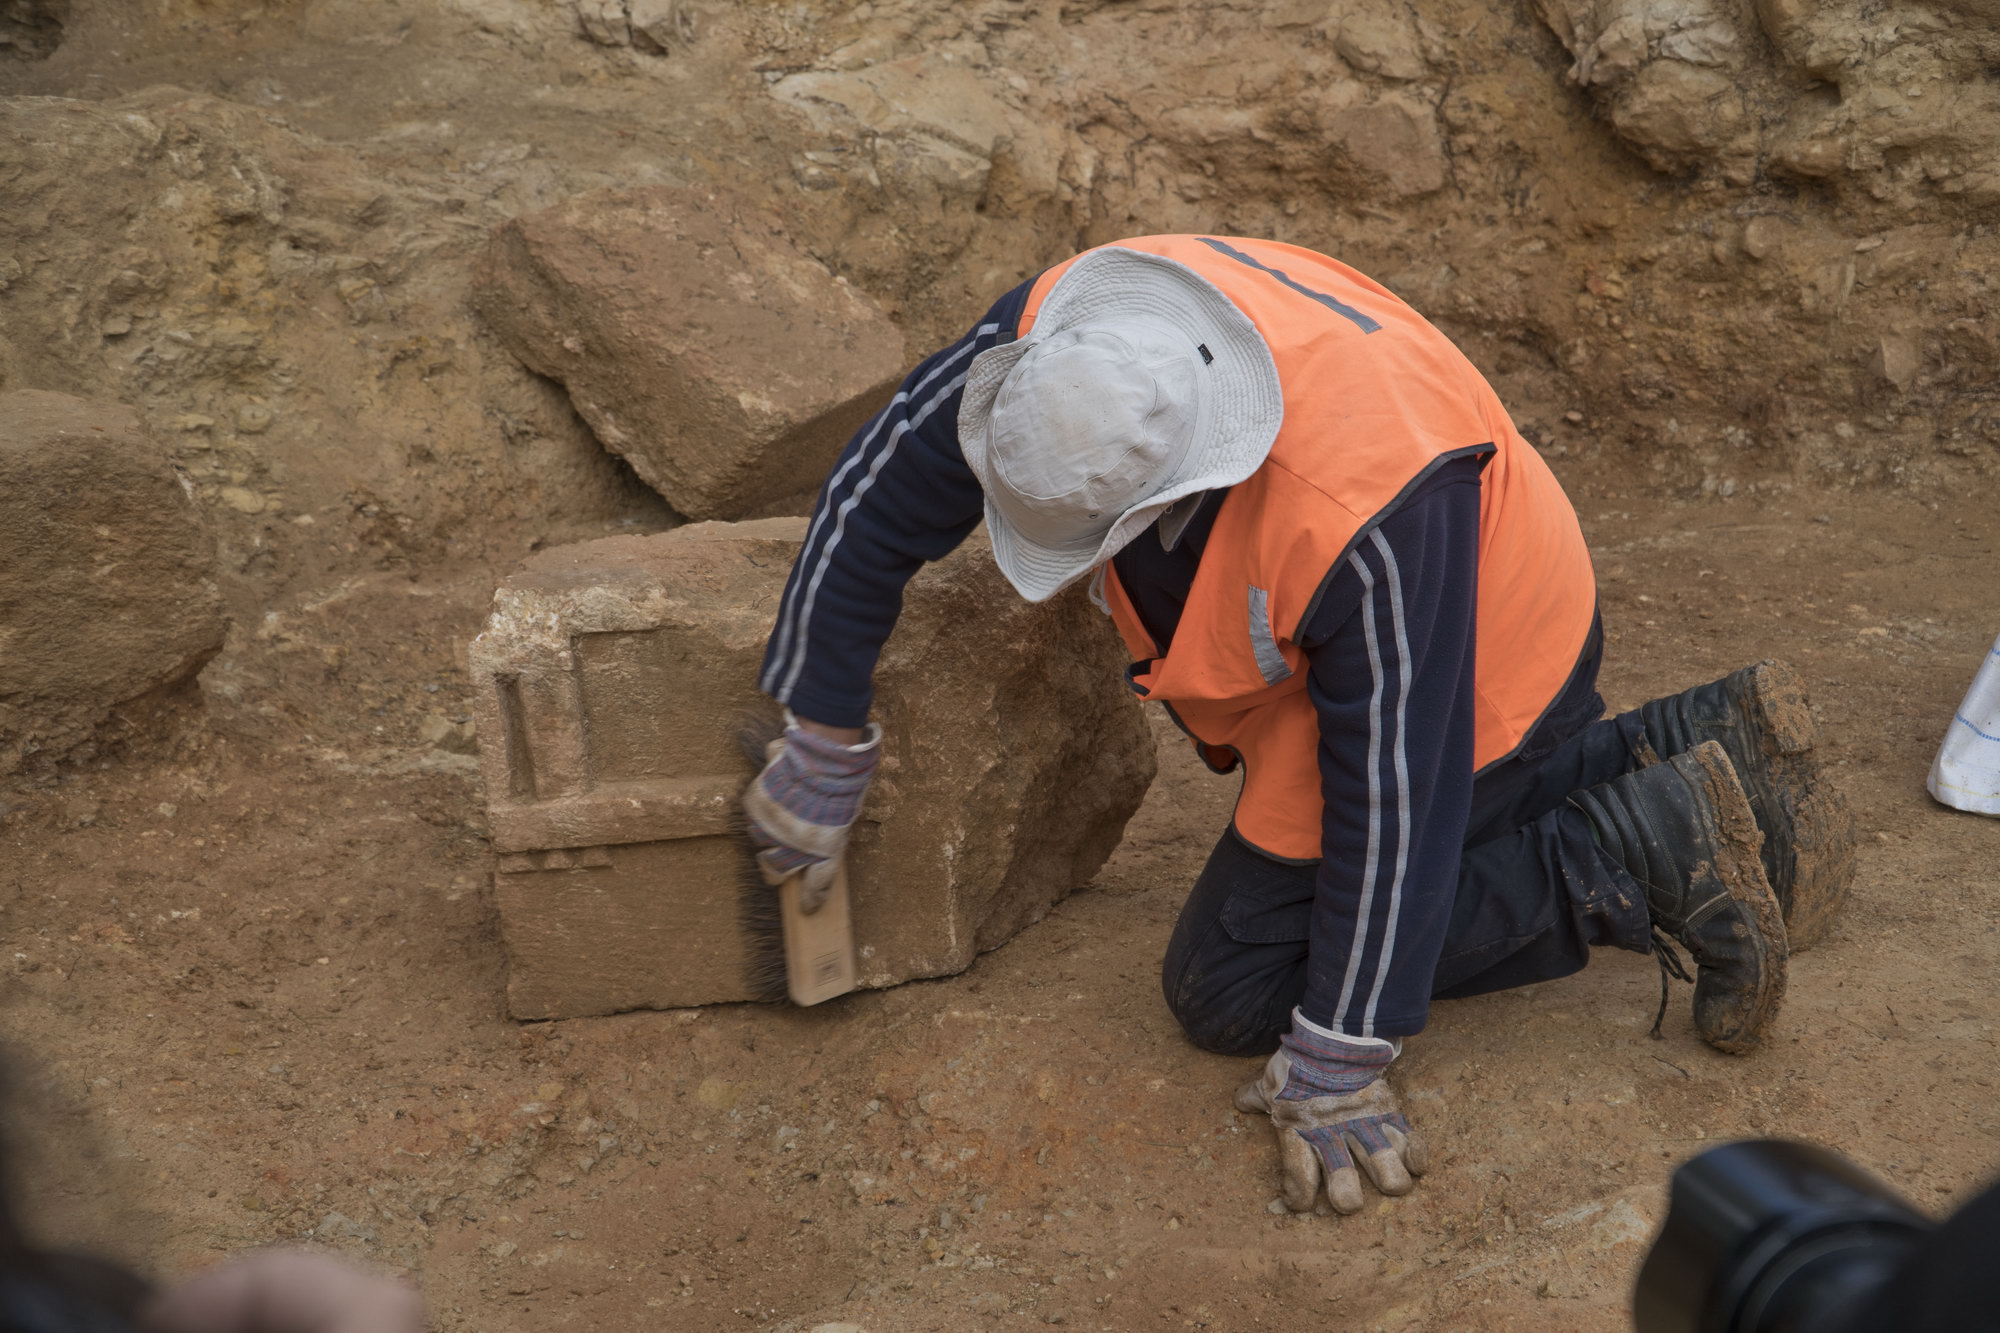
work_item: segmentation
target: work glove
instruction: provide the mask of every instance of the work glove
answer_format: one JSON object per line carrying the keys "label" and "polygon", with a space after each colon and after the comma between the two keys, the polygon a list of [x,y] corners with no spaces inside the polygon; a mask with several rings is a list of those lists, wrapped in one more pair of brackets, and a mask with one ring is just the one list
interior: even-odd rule
{"label": "work glove", "polygon": [[1385,1040],[1344,1038],[1307,1024],[1295,1011],[1293,1030],[1282,1041],[1260,1077],[1242,1086],[1234,1097],[1238,1111],[1270,1114],[1280,1150],[1283,1203],[1294,1212],[1311,1211],[1323,1182],[1327,1200],[1338,1214],[1355,1214],[1365,1202],[1356,1163],[1384,1195],[1404,1195],[1427,1168],[1427,1156],[1382,1074],[1398,1050]]}
{"label": "work glove", "polygon": [[766,747],[766,765],[745,792],[742,803],[758,865],[766,881],[775,886],[802,872],[800,906],[809,912],[818,906],[828,889],[880,757],[880,726],[870,724],[862,742],[850,747],[803,729],[787,709],[785,733]]}

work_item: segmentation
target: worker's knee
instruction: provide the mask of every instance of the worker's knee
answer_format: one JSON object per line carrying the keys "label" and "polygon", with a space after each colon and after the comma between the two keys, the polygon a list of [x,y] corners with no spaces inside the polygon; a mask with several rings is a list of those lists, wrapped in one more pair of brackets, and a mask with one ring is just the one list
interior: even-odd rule
{"label": "worker's knee", "polygon": [[1224,833],[1194,886],[1168,945],[1162,973],[1163,994],[1169,1009],[1193,1044],[1218,1054],[1247,1055],[1268,1052],[1289,1027],[1290,1012],[1304,990],[1309,916],[1316,881],[1313,868],[1277,862],[1259,854],[1231,833]]}
{"label": "worker's knee", "polygon": [[1229,977],[1227,967],[1220,976],[1205,964],[1211,961],[1198,955],[1177,959],[1170,953],[1163,974],[1163,992],[1168,1007],[1188,1039],[1203,1050],[1222,1055],[1251,1055],[1268,1053],[1289,1025],[1290,1003],[1272,994],[1256,975]]}
{"label": "worker's knee", "polygon": [[1266,1054],[1275,1048],[1284,1029],[1275,1027],[1259,1015],[1223,1012],[1216,1013],[1177,1012],[1176,1016],[1189,1040],[1203,1050],[1220,1055],[1245,1056]]}

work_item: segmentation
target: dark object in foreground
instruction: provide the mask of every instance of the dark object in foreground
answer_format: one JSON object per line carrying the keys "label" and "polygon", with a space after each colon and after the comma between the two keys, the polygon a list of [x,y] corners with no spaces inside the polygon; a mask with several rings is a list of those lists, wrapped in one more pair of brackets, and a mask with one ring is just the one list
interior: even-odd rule
{"label": "dark object in foreground", "polygon": [[2000,1328],[2000,1272],[1992,1262],[2000,1232],[2000,1188],[1990,1189],[1941,1227],[1916,1212],[1891,1189],[1833,1152],[1803,1143],[1765,1140],[1728,1144],[1683,1163],[1673,1176],[1667,1216],[1640,1270],[1633,1301],[1636,1333],[1973,1333]]}

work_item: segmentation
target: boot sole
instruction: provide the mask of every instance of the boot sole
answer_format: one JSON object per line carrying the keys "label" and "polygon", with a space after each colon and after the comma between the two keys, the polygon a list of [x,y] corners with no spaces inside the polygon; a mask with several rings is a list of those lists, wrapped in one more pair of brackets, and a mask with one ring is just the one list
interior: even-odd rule
{"label": "boot sole", "polygon": [[1753,811],[1724,747],[1710,740],[1694,747],[1683,757],[1701,769],[1700,782],[1718,821],[1714,870],[1733,901],[1746,908],[1754,920],[1761,986],[1734,1005],[1719,1024],[1711,1021],[1700,1034],[1710,1045],[1729,1054],[1744,1054],[1758,1047],[1781,1009],[1787,985],[1788,938],[1784,912],[1764,872],[1760,851],[1762,838]]}
{"label": "boot sole", "polygon": [[1819,730],[1810,710],[1802,679],[1794,668],[1785,663],[1766,659],[1749,668],[1749,696],[1765,750],[1772,755],[1800,755],[1815,749],[1819,740]]}
{"label": "boot sole", "polygon": [[1792,826],[1793,873],[1789,891],[1780,899],[1791,952],[1803,951],[1820,942],[1832,928],[1848,897],[1856,867],[1854,820],[1845,800],[1828,782],[1816,751],[1820,737],[1800,675],[1786,663],[1768,660],[1752,666],[1744,696],[1758,730],[1760,748]]}

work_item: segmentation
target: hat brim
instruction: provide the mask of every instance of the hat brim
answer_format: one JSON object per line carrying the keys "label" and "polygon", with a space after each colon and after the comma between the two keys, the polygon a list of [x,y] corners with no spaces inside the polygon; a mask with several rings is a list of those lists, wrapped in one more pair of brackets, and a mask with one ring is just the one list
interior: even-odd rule
{"label": "hat brim", "polygon": [[[1030,336],[983,351],[969,367],[958,419],[961,447],[967,462],[987,492],[985,514],[995,561],[1006,578],[1030,602],[1042,602],[1112,557],[1176,501],[1196,492],[1233,486],[1250,476],[1265,460],[1282,426],[1284,399],[1271,351],[1256,327],[1224,293],[1190,267],[1167,257],[1110,245],[1079,257],[1045,296]],[[1121,513],[1107,528],[1081,533],[1073,541],[1057,544],[1034,540],[1007,521],[992,499],[989,425],[995,400],[1008,373],[1037,341],[1055,332],[1089,322],[1114,311],[1122,317],[1137,315],[1161,319],[1210,351],[1212,410],[1178,466],[1155,493]]]}

